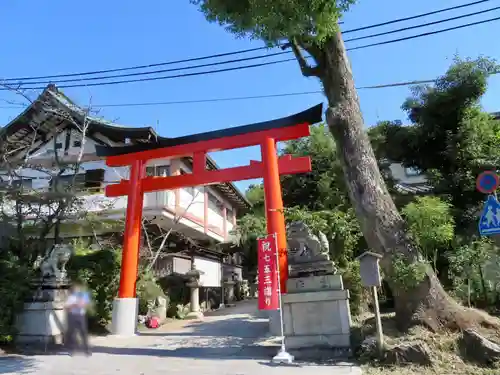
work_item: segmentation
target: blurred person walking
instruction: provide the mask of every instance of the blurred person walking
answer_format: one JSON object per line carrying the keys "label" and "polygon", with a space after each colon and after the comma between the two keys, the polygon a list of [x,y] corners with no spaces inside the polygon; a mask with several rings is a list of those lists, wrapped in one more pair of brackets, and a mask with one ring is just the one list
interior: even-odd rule
{"label": "blurred person walking", "polygon": [[[66,344],[72,356],[76,352],[84,352],[87,356],[91,355],[88,337],[87,312],[91,302],[89,293],[81,283],[77,282],[73,284],[73,285],[65,305],[67,316],[67,321]],[[77,336],[79,336],[80,345],[77,344]]]}

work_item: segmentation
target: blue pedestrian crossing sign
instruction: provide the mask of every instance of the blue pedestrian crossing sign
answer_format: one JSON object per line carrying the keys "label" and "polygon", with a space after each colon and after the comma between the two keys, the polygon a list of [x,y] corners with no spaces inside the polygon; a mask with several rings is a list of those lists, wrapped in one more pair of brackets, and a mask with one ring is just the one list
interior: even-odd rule
{"label": "blue pedestrian crossing sign", "polygon": [[481,235],[489,235],[500,234],[500,204],[498,200],[494,195],[490,195],[487,200],[484,206],[483,212],[480,218],[479,225],[479,231]]}

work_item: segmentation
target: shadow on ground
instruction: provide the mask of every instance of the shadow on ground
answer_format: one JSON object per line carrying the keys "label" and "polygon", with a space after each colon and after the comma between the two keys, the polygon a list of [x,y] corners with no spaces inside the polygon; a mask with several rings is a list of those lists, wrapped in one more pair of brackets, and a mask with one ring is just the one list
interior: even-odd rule
{"label": "shadow on ground", "polygon": [[240,360],[246,360],[250,359],[257,360],[268,360],[276,354],[276,347],[254,346],[234,346],[212,347],[184,347],[172,349],[152,348],[125,348],[97,346],[92,348],[94,353],[100,353],[125,356],[129,355],[136,356],[164,357],[187,358],[219,360],[223,359]]}
{"label": "shadow on ground", "polygon": [[181,336],[216,337],[254,338],[260,338],[266,335],[268,331],[268,324],[267,320],[254,317],[243,316],[226,319],[189,323],[184,327],[190,331],[186,332],[161,332],[149,331],[140,333],[140,336],[150,336],[177,337]]}
{"label": "shadow on ground", "polygon": [[[129,355],[207,359],[268,359],[275,355],[277,351],[276,346],[265,346],[256,344],[268,335],[268,319],[262,319],[262,315],[257,312],[248,312],[248,307],[242,306],[237,308],[226,309],[211,313],[206,321],[189,323],[179,332],[160,332],[156,331],[142,332],[139,336],[155,338],[153,343],[147,347],[142,346],[133,348],[98,346],[93,347],[93,352],[119,355]],[[226,318],[227,314],[232,316]]]}
{"label": "shadow on ground", "polygon": [[0,357],[0,374],[9,374],[11,373],[16,374],[23,374],[36,373],[35,360],[30,358],[21,357],[13,356],[9,356],[5,357]]}

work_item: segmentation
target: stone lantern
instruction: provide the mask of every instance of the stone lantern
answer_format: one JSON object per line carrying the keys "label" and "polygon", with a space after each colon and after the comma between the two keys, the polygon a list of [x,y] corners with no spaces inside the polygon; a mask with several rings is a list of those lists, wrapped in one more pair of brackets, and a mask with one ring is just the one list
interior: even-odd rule
{"label": "stone lantern", "polygon": [[190,307],[189,312],[186,316],[186,319],[203,319],[203,314],[200,309],[199,297],[200,279],[201,275],[203,272],[196,269],[194,262],[192,261],[191,270],[186,273],[187,281],[186,286],[190,288]]}

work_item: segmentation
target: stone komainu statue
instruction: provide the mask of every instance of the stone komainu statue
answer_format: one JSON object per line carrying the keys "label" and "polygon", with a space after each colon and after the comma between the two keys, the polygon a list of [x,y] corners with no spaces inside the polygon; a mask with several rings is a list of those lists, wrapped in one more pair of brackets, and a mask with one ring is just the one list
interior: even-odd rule
{"label": "stone komainu statue", "polygon": [[314,258],[321,257],[325,259],[329,259],[329,244],[325,235],[321,231],[317,235],[313,234],[309,227],[304,222],[298,221],[290,223],[287,227],[287,233],[288,251],[289,257],[293,259],[300,258]]}
{"label": "stone komainu statue", "polygon": [[41,272],[42,278],[54,278],[58,280],[62,280],[66,278],[67,274],[65,266],[71,257],[73,253],[73,246],[66,244],[56,244],[50,249],[44,257],[39,257],[35,263],[35,267],[39,268]]}
{"label": "stone komainu statue", "polygon": [[291,278],[296,277],[333,274],[337,272],[334,262],[330,260],[329,250],[329,243],[327,238],[321,231],[316,236],[305,223],[298,221],[290,223],[287,227],[287,231],[289,274]]}

